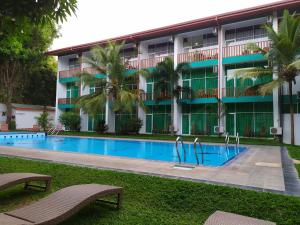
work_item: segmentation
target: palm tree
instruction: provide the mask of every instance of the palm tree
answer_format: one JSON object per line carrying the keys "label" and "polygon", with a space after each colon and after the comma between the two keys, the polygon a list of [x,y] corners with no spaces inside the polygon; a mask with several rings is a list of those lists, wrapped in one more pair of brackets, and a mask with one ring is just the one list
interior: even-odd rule
{"label": "palm tree", "polygon": [[95,85],[96,89],[94,93],[83,96],[79,98],[79,104],[84,111],[94,116],[104,109],[108,100],[113,112],[122,112],[131,113],[138,102],[143,108],[143,102],[140,97],[139,90],[137,89],[131,88],[127,84],[128,79],[138,76],[138,72],[129,76],[126,73],[126,62],[121,58],[120,52],[125,43],[117,44],[113,42],[110,42],[104,47],[97,46],[91,50],[91,56],[83,58],[84,62],[92,66],[98,73],[106,75],[107,79],[100,79],[95,77],[95,74],[84,72],[80,75],[85,86]]}
{"label": "palm tree", "polygon": [[[169,97],[173,99],[178,99],[181,92],[186,90],[177,84],[178,81],[182,72],[190,70],[189,63],[182,63],[178,64],[176,68],[175,68],[173,59],[167,56],[163,61],[158,63],[152,72],[144,70],[140,72],[147,78],[151,78],[155,80],[154,85],[154,90],[153,97],[156,102],[158,102]],[[172,113],[171,120],[171,124],[173,124],[173,117],[174,105],[172,102],[171,109]],[[173,133],[173,128],[172,131]]]}
{"label": "palm tree", "polygon": [[287,83],[288,85],[291,126],[291,144],[294,144],[294,111],[292,98],[293,88],[293,84],[296,84],[296,77],[300,71],[300,61],[298,56],[300,48],[300,18],[294,14],[290,15],[287,9],[285,10],[283,16],[281,23],[280,21],[278,32],[275,31],[271,25],[265,25],[271,43],[269,51],[260,48],[255,44],[249,44],[247,49],[254,51],[260,52],[265,55],[266,59],[268,59],[270,66],[267,68],[251,68],[236,70],[235,76],[243,79],[252,78],[257,78],[265,76],[268,76],[273,73],[278,74],[276,78],[271,81],[264,84],[255,86],[255,88],[263,95],[272,92],[274,88],[278,88]]}

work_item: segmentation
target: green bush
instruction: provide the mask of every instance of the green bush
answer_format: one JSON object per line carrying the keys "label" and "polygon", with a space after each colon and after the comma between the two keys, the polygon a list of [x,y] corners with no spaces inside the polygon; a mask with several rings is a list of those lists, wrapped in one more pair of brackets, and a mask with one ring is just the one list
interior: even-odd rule
{"label": "green bush", "polygon": [[42,111],[44,112],[40,114],[40,116],[35,118],[37,121],[37,125],[38,123],[39,127],[43,129],[43,131],[46,131],[51,125],[51,121],[50,123],[51,119],[49,117],[49,113],[46,111]]}
{"label": "green bush", "polygon": [[101,120],[96,124],[96,128],[95,130],[96,132],[101,134],[105,133],[108,129],[108,127],[105,123],[105,120]]}
{"label": "green bush", "polygon": [[120,129],[116,132],[119,134],[138,134],[141,127],[142,127],[143,123],[141,119],[137,118],[132,118],[125,121],[122,121],[120,125]]}
{"label": "green bush", "polygon": [[80,129],[80,117],[79,113],[70,111],[69,112],[65,112],[61,115],[59,119],[60,123],[64,125],[67,130],[74,131],[79,131]]}

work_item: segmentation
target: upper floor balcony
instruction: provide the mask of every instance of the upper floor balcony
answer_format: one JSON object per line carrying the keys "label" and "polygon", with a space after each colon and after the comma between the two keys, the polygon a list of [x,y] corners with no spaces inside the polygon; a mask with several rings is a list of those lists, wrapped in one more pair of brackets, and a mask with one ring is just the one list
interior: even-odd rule
{"label": "upper floor balcony", "polygon": [[171,104],[172,95],[168,92],[161,92],[156,96],[154,98],[154,93],[150,92],[143,92],[139,94],[141,98],[145,103],[145,105],[166,105]]}
{"label": "upper floor balcony", "polygon": [[200,50],[196,50],[191,52],[181,53],[177,55],[178,64],[179,63],[190,63],[202,61],[211,60],[218,60],[218,48],[212,48],[210,49]]}
{"label": "upper floor balcony", "polygon": [[270,41],[268,40],[263,40],[259,41],[251,40],[253,41],[248,41],[241,44],[242,43],[232,43],[229,45],[225,47],[223,47],[223,64],[237,63],[242,62],[263,60],[264,56],[258,51],[250,50],[248,49],[248,45],[249,43],[253,43],[255,44],[265,51],[269,51],[270,45]]}
{"label": "upper floor balcony", "polygon": [[265,102],[272,101],[272,95],[268,95],[264,96],[253,86],[249,86],[247,87],[231,87],[223,88],[222,91],[222,95],[223,97],[222,102],[226,103],[241,102]]}
{"label": "upper floor balcony", "polygon": [[76,103],[78,99],[74,97],[70,98],[59,98],[58,101],[58,108],[61,109],[68,109],[75,108],[77,107]]}
{"label": "upper floor balcony", "polygon": [[151,58],[141,59],[139,63],[140,64],[140,68],[142,69],[153,68],[159,63],[163,61],[164,61],[165,58],[169,57],[173,59],[174,59],[174,55],[172,54],[168,55],[158,56],[149,57]]}
{"label": "upper floor balcony", "polygon": [[80,76],[81,70],[81,68],[76,68],[67,70],[59,71],[59,80],[61,83],[65,83],[70,82],[78,81]]}

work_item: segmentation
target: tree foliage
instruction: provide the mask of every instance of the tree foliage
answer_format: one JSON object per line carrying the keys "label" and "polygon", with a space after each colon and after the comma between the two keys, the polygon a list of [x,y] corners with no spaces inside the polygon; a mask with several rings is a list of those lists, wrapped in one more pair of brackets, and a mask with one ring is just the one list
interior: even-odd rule
{"label": "tree foliage", "polygon": [[103,47],[98,46],[91,50],[91,57],[83,58],[83,61],[95,68],[100,74],[106,74],[107,79],[97,79],[94,74],[86,73],[88,72],[82,73],[82,79],[85,86],[90,85],[95,85],[97,88],[95,93],[83,96],[79,99],[79,103],[85,112],[95,115],[105,108],[105,103],[109,100],[111,107],[114,112],[132,112],[134,107],[139,103],[143,108],[143,102],[140,97],[139,90],[130,88],[126,84],[126,80],[133,77],[138,76],[138,72],[129,76],[126,73],[126,65],[121,57],[120,52],[125,43],[117,44],[113,42],[109,42],[107,46]]}
{"label": "tree foliage", "polygon": [[276,88],[280,87],[285,84],[288,84],[289,91],[291,122],[291,143],[294,144],[294,122],[292,94],[293,84],[296,84],[296,76],[298,76],[300,71],[300,61],[298,56],[300,51],[300,17],[295,14],[289,14],[289,10],[285,10],[281,21],[279,25],[278,32],[269,24],[265,25],[271,43],[269,51],[262,49],[255,44],[249,44],[247,49],[261,52],[269,62],[270,67],[239,69],[235,74],[235,76],[242,79],[263,77],[267,75],[268,76],[274,72],[278,76],[271,81],[256,87],[263,95],[270,93]]}

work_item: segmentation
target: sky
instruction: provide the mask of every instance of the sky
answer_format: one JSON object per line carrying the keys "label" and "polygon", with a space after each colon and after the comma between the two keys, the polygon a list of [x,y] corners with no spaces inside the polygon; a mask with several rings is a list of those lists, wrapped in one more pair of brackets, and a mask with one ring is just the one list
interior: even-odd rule
{"label": "sky", "polygon": [[55,40],[51,48],[52,50],[66,47],[115,37],[168,25],[205,17],[227,12],[278,1],[279,0],[179,0],[119,0],[78,0],[78,9],[75,15],[68,18],[61,26],[61,37]]}

